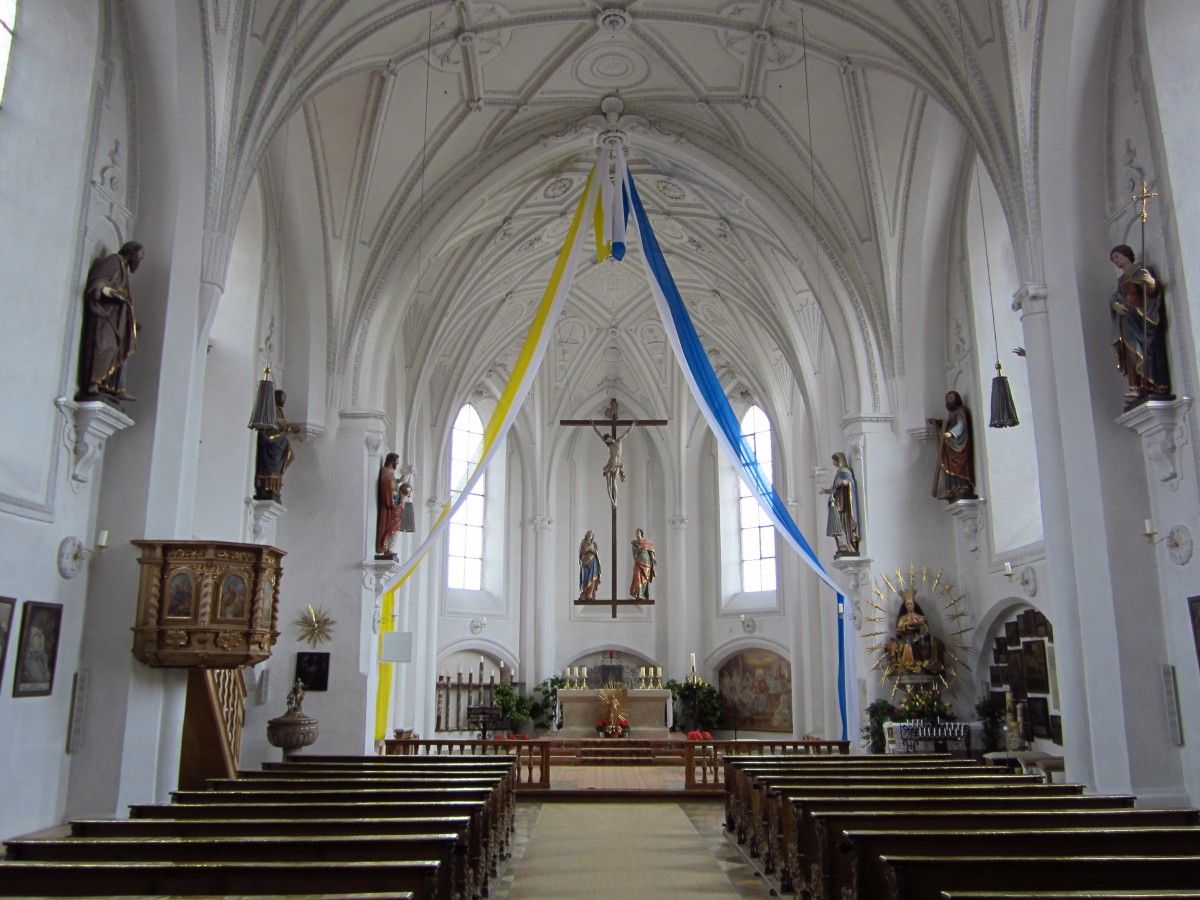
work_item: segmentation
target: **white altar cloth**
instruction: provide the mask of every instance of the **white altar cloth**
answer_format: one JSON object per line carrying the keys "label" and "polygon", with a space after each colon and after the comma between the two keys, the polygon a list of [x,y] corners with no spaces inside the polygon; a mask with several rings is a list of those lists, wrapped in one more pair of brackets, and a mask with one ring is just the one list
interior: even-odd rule
{"label": "white altar cloth", "polygon": [[[651,690],[628,690],[625,714],[630,723],[631,737],[649,739],[667,739],[673,720],[672,694],[668,689]],[[584,738],[600,736],[596,729],[596,724],[602,713],[599,700],[601,690],[589,689],[566,689],[560,688],[558,692],[558,707],[563,723],[559,731],[559,736],[571,738]]]}

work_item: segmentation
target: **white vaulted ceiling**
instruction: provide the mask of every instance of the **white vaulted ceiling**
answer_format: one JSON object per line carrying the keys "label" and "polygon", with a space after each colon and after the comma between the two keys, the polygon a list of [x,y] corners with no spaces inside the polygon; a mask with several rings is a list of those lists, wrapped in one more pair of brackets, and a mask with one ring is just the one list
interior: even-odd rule
{"label": "white vaulted ceiling", "polygon": [[[950,135],[959,151],[978,145],[1011,221],[1025,222],[1019,147],[1020,120],[1009,60],[1030,49],[1010,46],[1007,33],[1028,34],[1034,0],[1008,5],[1026,20],[1003,28],[1000,5],[978,0],[755,0],[746,3],[715,0],[529,0],[387,3],[366,1],[232,4],[210,0],[215,103],[235,140],[227,144],[220,215],[231,218],[255,173],[268,166],[267,184],[285,185],[284,258],[318,260],[325,277],[287,290],[305,292],[309,315],[326,322],[330,383],[344,379],[351,402],[365,403],[399,342],[411,377],[400,403],[410,411],[422,389],[435,408],[505,376],[547,279],[602,130],[625,133],[631,166],[698,328],[723,378],[765,392],[793,377],[804,391],[822,369],[835,369],[849,407],[880,410],[890,403],[882,381],[902,368],[902,324],[926,299],[901,296],[906,229],[914,204],[922,218],[944,216],[911,195],[915,172],[929,175],[938,143]],[[665,383],[674,367],[637,267],[584,263],[544,373],[563,412],[624,379],[627,385]]]}

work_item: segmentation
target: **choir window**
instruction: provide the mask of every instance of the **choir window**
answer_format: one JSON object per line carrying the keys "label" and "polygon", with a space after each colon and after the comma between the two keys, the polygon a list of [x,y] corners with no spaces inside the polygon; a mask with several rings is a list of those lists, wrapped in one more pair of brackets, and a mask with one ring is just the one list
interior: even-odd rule
{"label": "choir window", "polygon": [[[451,520],[448,531],[448,567],[447,584],[450,588],[479,591],[482,585],[482,571],[486,473],[475,484],[468,499]],[[450,474],[451,502],[456,501],[459,495],[458,488],[472,463],[483,437],[483,426],[479,415],[471,405],[465,405],[460,410],[453,426],[451,437],[451,469]]]}
{"label": "choir window", "polygon": [[[739,514],[742,590],[748,592],[774,591],[776,587],[776,547],[774,527],[751,490],[743,480],[739,479]],[[742,436],[754,452],[763,475],[770,484],[772,477],[771,424],[765,413],[757,406],[751,406],[741,421]]]}

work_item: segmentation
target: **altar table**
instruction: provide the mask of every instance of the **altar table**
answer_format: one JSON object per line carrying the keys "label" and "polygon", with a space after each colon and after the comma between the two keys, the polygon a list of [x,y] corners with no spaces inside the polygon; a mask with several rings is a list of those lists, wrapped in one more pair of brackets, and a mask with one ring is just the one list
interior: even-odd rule
{"label": "altar table", "polygon": [[[631,732],[630,737],[640,739],[667,739],[672,721],[672,694],[668,689],[629,690],[625,704],[625,716],[629,720]],[[603,714],[599,699],[601,691],[593,689],[569,689],[559,688],[558,701],[563,723],[558,736],[569,738],[602,737],[596,730],[596,724]]]}

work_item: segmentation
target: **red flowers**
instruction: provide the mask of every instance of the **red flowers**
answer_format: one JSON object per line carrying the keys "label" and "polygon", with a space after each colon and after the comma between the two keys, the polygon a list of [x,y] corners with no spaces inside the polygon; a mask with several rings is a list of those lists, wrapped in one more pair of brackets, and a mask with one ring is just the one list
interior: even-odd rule
{"label": "red flowers", "polygon": [[708,732],[703,732],[695,729],[694,731],[688,732],[686,736],[688,740],[705,740],[709,741],[713,740],[712,734]]}

